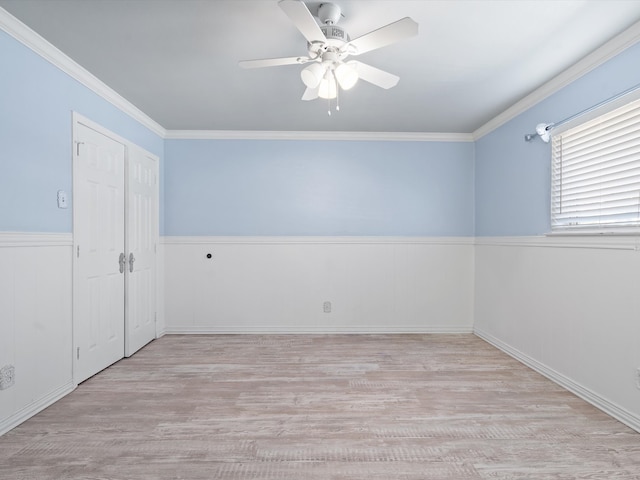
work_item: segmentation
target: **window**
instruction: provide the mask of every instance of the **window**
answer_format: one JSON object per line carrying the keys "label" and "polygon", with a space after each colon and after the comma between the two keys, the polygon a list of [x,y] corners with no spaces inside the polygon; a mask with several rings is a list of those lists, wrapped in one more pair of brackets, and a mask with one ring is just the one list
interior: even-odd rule
{"label": "window", "polygon": [[640,228],[640,98],[578,125],[552,134],[551,224],[553,232],[574,231],[621,232],[626,229],[631,230]]}

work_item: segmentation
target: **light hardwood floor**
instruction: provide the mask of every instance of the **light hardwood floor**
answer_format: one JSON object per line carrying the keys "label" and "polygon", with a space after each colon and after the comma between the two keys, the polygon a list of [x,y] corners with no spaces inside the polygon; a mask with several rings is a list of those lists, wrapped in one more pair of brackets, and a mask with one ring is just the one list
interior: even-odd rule
{"label": "light hardwood floor", "polygon": [[364,479],[444,480],[489,479],[640,479],[640,435],[472,335],[229,335],[221,336],[166,336],[80,385],[76,391],[0,438],[0,479],[84,479],[119,480],[164,479],[268,479],[291,480]]}

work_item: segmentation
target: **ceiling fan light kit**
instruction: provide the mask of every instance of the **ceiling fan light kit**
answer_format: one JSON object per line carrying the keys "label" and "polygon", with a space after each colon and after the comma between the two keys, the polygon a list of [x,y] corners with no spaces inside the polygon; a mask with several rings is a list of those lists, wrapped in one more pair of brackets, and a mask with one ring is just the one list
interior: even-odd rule
{"label": "ceiling fan light kit", "polygon": [[358,73],[355,67],[349,63],[341,63],[335,70],[334,72],[336,79],[343,90],[348,90],[352,88],[357,82],[359,78]]}
{"label": "ceiling fan light kit", "polygon": [[385,89],[395,86],[399,80],[397,76],[358,61],[344,61],[349,56],[356,56],[391,44],[418,34],[418,24],[410,18],[406,17],[352,40],[344,29],[336,24],[342,16],[342,11],[338,5],[331,3],[322,3],[318,8],[317,16],[321,24],[317,22],[304,2],[300,0],[280,0],[278,5],[290,19],[307,41],[307,56],[240,61],[239,65],[244,68],[257,68],[310,63],[299,72],[306,89],[301,99],[306,101],[320,98],[332,100],[337,98],[340,90],[348,90],[354,87],[359,79]]}
{"label": "ceiling fan light kit", "polygon": [[325,99],[333,99],[337,97],[338,92],[338,88],[337,83],[331,71],[328,70],[326,74],[324,79],[320,83],[317,93],[318,97]]}
{"label": "ceiling fan light kit", "polygon": [[325,70],[321,64],[317,63],[312,63],[304,68],[301,72],[301,78],[304,84],[309,88],[314,89],[318,87],[321,81],[324,77]]}

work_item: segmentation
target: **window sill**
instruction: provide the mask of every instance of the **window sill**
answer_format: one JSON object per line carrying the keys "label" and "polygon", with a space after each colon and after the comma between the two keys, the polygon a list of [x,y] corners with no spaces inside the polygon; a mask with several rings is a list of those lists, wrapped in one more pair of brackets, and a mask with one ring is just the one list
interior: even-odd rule
{"label": "window sill", "polygon": [[615,237],[624,236],[629,237],[640,236],[640,229],[628,229],[606,230],[575,229],[575,230],[554,231],[543,234],[548,237]]}

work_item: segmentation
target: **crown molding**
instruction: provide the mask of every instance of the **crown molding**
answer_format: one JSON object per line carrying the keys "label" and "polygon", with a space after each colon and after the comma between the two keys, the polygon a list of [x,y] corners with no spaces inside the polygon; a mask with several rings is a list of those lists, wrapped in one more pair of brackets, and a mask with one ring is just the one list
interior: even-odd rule
{"label": "crown molding", "polygon": [[162,138],[171,139],[234,140],[303,140],[350,141],[459,142],[473,142],[488,134],[615,56],[640,40],[640,22],[638,22],[608,42],[483,125],[472,133],[404,132],[353,132],[309,131],[242,131],[220,130],[167,130],[95,76],[74,61],[34,31],[0,7],[0,29],[82,84]]}
{"label": "crown molding", "polygon": [[273,140],[321,140],[386,141],[474,142],[473,134],[463,133],[380,132],[279,131],[167,130],[127,100],[34,31],[0,7],[0,29],[5,32],[71,77],[103,98],[162,138],[173,139]]}
{"label": "crown molding", "polygon": [[486,123],[472,133],[472,137],[475,141],[488,134],[558,91],[614,57],[626,49],[640,41],[640,22],[638,22],[589,54],[575,64],[522,99],[497,116]]}
{"label": "crown molding", "polygon": [[167,132],[164,128],[135,106],[65,54],[16,18],[0,7],[0,29],[2,30],[71,77],[100,96],[159,136],[164,137]]}
{"label": "crown molding", "polygon": [[171,139],[214,140],[312,140],[335,141],[402,141],[407,142],[411,141],[418,142],[471,142],[475,141],[471,133],[441,133],[419,132],[353,132],[331,131],[241,131],[219,130],[168,130],[164,138]]}

